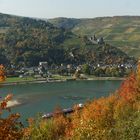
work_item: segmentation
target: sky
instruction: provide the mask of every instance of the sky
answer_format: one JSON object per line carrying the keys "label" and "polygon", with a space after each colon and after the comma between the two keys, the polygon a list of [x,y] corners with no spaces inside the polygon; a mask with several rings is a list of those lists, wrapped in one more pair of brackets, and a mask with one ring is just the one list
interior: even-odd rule
{"label": "sky", "polygon": [[113,16],[129,15],[133,15],[137,16],[140,15],[140,0],[0,0],[0,13],[4,13],[16,15],[29,17],[48,18],[62,17],[75,18],[92,18],[96,17]]}

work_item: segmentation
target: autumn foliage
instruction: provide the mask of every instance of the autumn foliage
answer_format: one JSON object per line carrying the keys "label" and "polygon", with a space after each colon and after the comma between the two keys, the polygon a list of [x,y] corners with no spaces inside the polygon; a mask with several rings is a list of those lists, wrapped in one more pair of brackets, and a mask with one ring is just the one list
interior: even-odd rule
{"label": "autumn foliage", "polygon": [[63,114],[58,114],[60,115],[51,119],[38,121],[38,126],[35,120],[29,127],[25,129],[25,134],[27,129],[28,135],[24,136],[24,139],[34,139],[51,140],[49,139],[56,140],[129,140],[140,139],[140,63],[139,63],[135,72],[130,75],[121,85],[119,89],[113,94],[108,97],[103,97],[99,99],[96,99],[85,104],[84,108],[81,110],[76,110],[73,114],[66,116]]}
{"label": "autumn foliage", "polygon": [[3,65],[0,65],[0,82],[3,82],[5,79],[5,69]]}
{"label": "autumn foliage", "polygon": [[124,81],[120,88],[119,92],[120,96],[124,98],[126,100],[131,103],[136,102],[140,96],[139,94],[140,90],[140,83],[139,85],[140,81],[139,74],[140,74],[140,70],[137,70],[137,72],[130,75],[130,77]]}
{"label": "autumn foliage", "polygon": [[[14,114],[8,114],[10,115],[6,118],[4,118],[2,117],[4,110],[10,111],[10,108],[7,108],[7,104],[9,100],[10,101],[11,100],[13,95],[12,94],[8,94],[5,98],[0,101],[0,140],[18,140],[22,138],[23,134],[22,129],[21,130],[22,126],[23,125],[19,122],[18,121],[18,120],[20,116],[18,113]],[[3,82],[5,79],[5,70],[3,65],[0,65],[0,82]]]}

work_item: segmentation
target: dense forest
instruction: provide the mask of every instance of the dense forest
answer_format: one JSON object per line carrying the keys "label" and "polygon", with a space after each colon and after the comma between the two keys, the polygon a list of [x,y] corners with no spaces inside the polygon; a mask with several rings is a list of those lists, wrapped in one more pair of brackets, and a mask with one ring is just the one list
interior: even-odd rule
{"label": "dense forest", "polygon": [[57,27],[50,23],[39,19],[35,19],[15,16],[0,14],[0,45],[1,43],[0,50],[1,55],[0,58],[0,62],[5,65],[10,67],[11,64],[18,68],[25,67],[38,66],[39,61],[48,61],[49,65],[56,64],[54,65],[67,64],[71,64],[78,65],[87,63],[90,64],[100,64],[98,63],[107,64],[111,64],[115,63],[117,64],[130,63],[134,64],[134,58],[130,57],[119,49],[110,45],[105,43],[101,45],[88,43],[88,37],[83,35],[81,36],[75,34],[69,29],[61,27]]}

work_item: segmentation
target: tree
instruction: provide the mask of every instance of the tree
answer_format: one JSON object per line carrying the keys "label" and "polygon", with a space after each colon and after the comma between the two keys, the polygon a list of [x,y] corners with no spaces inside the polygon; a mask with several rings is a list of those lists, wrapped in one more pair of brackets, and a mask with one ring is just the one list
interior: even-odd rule
{"label": "tree", "polygon": [[88,64],[84,64],[83,66],[82,64],[82,70],[84,74],[90,75],[90,68]]}

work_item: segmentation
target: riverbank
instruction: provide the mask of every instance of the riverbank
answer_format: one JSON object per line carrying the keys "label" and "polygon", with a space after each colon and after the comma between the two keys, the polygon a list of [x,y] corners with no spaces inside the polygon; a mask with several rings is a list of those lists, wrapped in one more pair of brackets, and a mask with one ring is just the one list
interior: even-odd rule
{"label": "riverbank", "polygon": [[58,79],[48,78],[34,79],[26,79],[11,81],[13,80],[9,81],[6,81],[0,84],[6,86],[6,85],[10,85],[25,84],[40,83],[44,83],[59,82],[63,82],[72,81],[77,80],[75,81],[88,80],[86,81],[90,80],[94,80],[92,81],[96,80],[94,81],[99,80],[118,80],[122,81],[126,79],[125,78],[117,77],[90,77],[83,79],[74,79],[69,77],[67,78],[68,77],[63,78],[65,77]]}
{"label": "riverbank", "polygon": [[56,81],[56,79],[52,80],[42,79],[38,79],[34,80],[29,80],[31,81],[24,80],[20,81],[8,82],[4,82],[0,84],[5,86],[8,85],[12,85],[25,84],[39,83],[43,83],[54,82],[64,82],[67,80],[61,80],[57,79]]}
{"label": "riverbank", "polygon": [[96,77],[92,78],[87,78],[87,80],[125,80],[127,78],[121,77]]}

